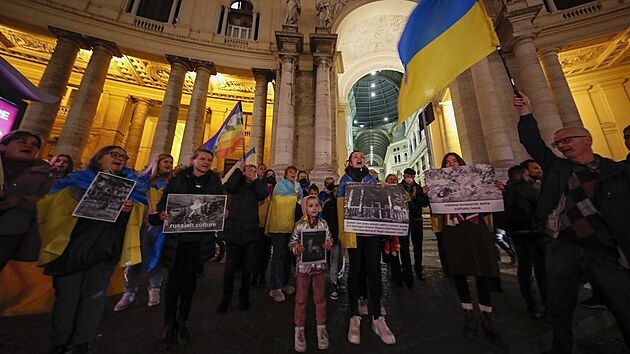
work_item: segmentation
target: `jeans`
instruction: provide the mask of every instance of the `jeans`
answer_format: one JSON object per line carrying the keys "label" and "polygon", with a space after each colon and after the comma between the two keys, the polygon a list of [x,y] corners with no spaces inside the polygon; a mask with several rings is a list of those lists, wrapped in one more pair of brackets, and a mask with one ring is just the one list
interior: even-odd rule
{"label": "jeans", "polygon": [[333,245],[331,249],[330,260],[330,281],[333,283],[338,283],[338,277],[341,263],[343,265],[343,258],[345,255],[345,249],[341,245],[339,241]]}
{"label": "jeans", "polygon": [[[149,230],[146,228],[142,228],[140,232],[141,248],[142,258],[143,262],[138,264],[127,267],[125,271],[125,277],[124,292],[130,292],[137,293],[139,286],[142,270],[146,265],[145,261],[149,259],[159,228],[157,227],[153,227]],[[160,288],[163,280],[163,267],[159,262],[154,269],[149,274],[149,290],[155,288]]]}
{"label": "jeans", "polygon": [[283,286],[288,284],[293,255],[288,251],[288,241],[291,234],[271,234],[271,240],[273,251],[271,259],[271,289],[279,289]]}
{"label": "jeans", "polygon": [[91,266],[85,270],[65,275],[54,275],[52,280],[55,296],[52,314],[52,345],[77,344],[90,342],[96,337],[106,301],[107,289],[112,275],[116,266],[115,262],[101,262]]}
{"label": "jeans", "polygon": [[296,327],[303,327],[305,323],[306,313],[306,306],[307,306],[309,290],[311,283],[313,287],[313,299],[315,306],[316,321],[317,325],[326,325],[326,303],[325,292],[326,272],[319,272],[321,273],[307,274],[297,274],[296,279],[295,313],[294,318]]}
{"label": "jeans", "polygon": [[[382,278],[380,265],[381,255],[381,243],[378,236],[357,236],[357,248],[349,248],[348,251],[350,259],[348,282],[348,292],[351,314],[354,315],[359,315],[358,308],[358,299],[361,294],[361,290],[362,284],[365,284],[367,277],[367,284],[369,300],[369,310],[371,315],[375,318],[381,316],[380,307]],[[362,267],[365,267],[365,275],[361,274]]]}
{"label": "jeans", "polygon": [[582,284],[580,271],[583,271],[593,287],[601,294],[606,305],[616,320],[625,340],[626,345],[630,347],[630,307],[627,302],[630,297],[630,270],[622,268],[617,261],[617,257],[598,252],[591,251],[569,243],[561,239],[551,239],[548,244],[547,249],[546,266],[548,285],[548,309],[552,320],[553,340],[553,349],[555,353],[573,353],[573,314],[578,302],[578,292]]}
{"label": "jeans", "polygon": [[522,234],[509,234],[513,244],[518,260],[517,278],[519,283],[521,294],[527,305],[528,310],[535,311],[538,309],[537,302],[532,284],[532,270],[533,270],[540,294],[542,304],[546,307],[547,303],[547,279],[545,271],[546,239],[544,235],[539,233],[526,233]]}
{"label": "jeans", "polygon": [[[410,240],[413,244],[414,256],[414,271],[419,275],[424,269],[422,265],[423,259],[423,224],[421,220],[419,221],[415,220],[410,223]],[[403,251],[402,253],[403,242],[401,241],[401,256],[403,276],[405,273],[405,256]],[[405,237],[401,237],[398,239],[403,239]]]}
{"label": "jeans", "polygon": [[193,297],[196,288],[197,276],[197,271],[200,265],[200,242],[183,242],[179,241],[177,248],[175,262],[169,274],[165,289],[165,325],[175,325],[177,322],[186,321],[189,315]]}
{"label": "jeans", "polygon": [[231,300],[234,286],[234,276],[237,270],[241,270],[241,285],[239,293],[239,301],[246,304],[249,300],[249,280],[252,271],[255,267],[258,242],[252,242],[245,244],[237,244],[227,243],[227,258],[224,272],[223,293],[223,298],[228,301]]}

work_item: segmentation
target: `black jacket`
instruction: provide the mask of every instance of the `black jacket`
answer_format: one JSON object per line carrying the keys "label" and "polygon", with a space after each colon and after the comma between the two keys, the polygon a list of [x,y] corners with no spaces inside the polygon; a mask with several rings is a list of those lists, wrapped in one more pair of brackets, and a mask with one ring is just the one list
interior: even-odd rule
{"label": "black jacket", "polygon": [[414,181],[412,185],[409,188],[406,184],[404,180],[400,184],[405,190],[409,196],[410,200],[408,201],[409,213],[410,221],[421,221],[422,217],[422,208],[429,206],[429,201],[427,196],[423,193],[422,188],[419,184]]}
{"label": "black jacket", "polygon": [[225,221],[224,230],[218,235],[228,243],[239,244],[245,244],[259,240],[259,221],[258,212],[259,206],[258,202],[263,200],[269,196],[268,190],[258,178],[252,182],[247,182],[241,170],[237,168],[224,185],[225,191],[229,194],[228,198],[227,207],[229,214]]}
{"label": "black jacket", "polygon": [[[152,225],[160,225],[164,223],[159,219],[159,212],[166,210],[166,202],[169,194],[198,194],[219,195],[223,194],[223,190],[221,182],[219,178],[214,172],[210,171],[201,178],[196,179],[202,187],[196,188],[194,182],[195,178],[192,173],[192,166],[182,171],[170,179],[156,208],[157,214],[151,214],[149,220]],[[213,252],[214,238],[212,233],[167,233],[162,256],[162,263],[164,267],[170,270],[175,263],[175,259],[179,242],[200,242],[200,262],[204,262],[212,256]]]}
{"label": "black jacket", "polygon": [[[549,215],[557,206],[562,195],[566,190],[571,171],[571,162],[567,159],[556,156],[543,140],[533,114],[521,116],[518,125],[518,130],[520,141],[530,156],[541,166],[544,171],[540,199],[537,206],[536,213],[537,222],[544,230]],[[608,226],[611,233],[626,257],[630,257],[630,229],[626,226],[630,218],[630,178],[630,165],[625,163],[618,163],[606,158],[596,155],[600,161],[600,167],[595,199],[600,212]]]}
{"label": "black jacket", "polygon": [[509,179],[505,187],[504,196],[504,202],[506,209],[506,221],[505,230],[510,231],[534,231],[537,227],[534,216],[534,213],[540,197],[540,193],[531,183],[521,180],[517,180]]}
{"label": "black jacket", "polygon": [[332,237],[334,242],[338,242],[339,236],[339,226],[337,210],[338,211],[337,203],[337,199],[334,193],[330,193],[328,199],[324,202],[321,214],[323,219],[327,222]]}

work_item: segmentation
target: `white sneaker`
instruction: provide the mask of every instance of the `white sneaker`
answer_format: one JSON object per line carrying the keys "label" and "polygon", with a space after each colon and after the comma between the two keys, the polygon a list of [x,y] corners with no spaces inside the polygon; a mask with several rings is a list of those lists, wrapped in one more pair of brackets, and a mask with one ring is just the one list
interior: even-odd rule
{"label": "white sneaker", "polygon": [[369,310],[368,309],[368,300],[367,298],[359,297],[358,302],[358,309],[359,315],[366,316],[364,315],[368,315]]}
{"label": "white sneaker", "polygon": [[276,302],[281,302],[285,301],[285,297],[283,292],[279,289],[271,289],[269,294],[272,299]]}
{"label": "white sneaker", "polygon": [[306,342],[304,334],[304,327],[295,327],[294,344],[294,348],[296,352],[306,352],[307,349]]}
{"label": "white sneaker", "polygon": [[320,350],[324,350],[328,349],[329,345],[329,338],[328,333],[326,327],[326,325],[317,325],[317,329],[318,349]]}
{"label": "white sneaker", "polygon": [[348,341],[353,344],[357,344],[356,345],[360,344],[361,339],[360,338],[360,329],[361,317],[356,315],[351,317],[349,325],[348,337]]}
{"label": "white sneaker", "polygon": [[135,293],[131,292],[125,292],[122,297],[117,303],[114,308],[114,312],[119,312],[124,310],[128,308],[133,301],[134,303],[135,297]]}
{"label": "white sneaker", "polygon": [[149,294],[148,307],[153,307],[159,305],[160,301],[160,289],[158,288],[151,288],[153,289],[149,289],[148,294]]}
{"label": "white sneaker", "polygon": [[388,327],[383,316],[381,316],[377,319],[372,321],[372,328],[373,332],[379,336],[382,341],[386,344],[391,345],[397,343],[394,335]]}

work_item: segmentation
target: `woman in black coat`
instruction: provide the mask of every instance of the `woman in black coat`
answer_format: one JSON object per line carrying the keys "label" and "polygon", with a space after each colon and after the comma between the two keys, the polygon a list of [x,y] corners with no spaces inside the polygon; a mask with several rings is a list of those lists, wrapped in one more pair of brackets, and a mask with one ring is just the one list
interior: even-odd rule
{"label": "woman in black coat", "polygon": [[257,248],[259,239],[259,223],[258,210],[259,202],[268,197],[269,193],[266,187],[256,176],[256,166],[243,163],[240,169],[236,169],[224,185],[225,190],[229,194],[227,207],[229,216],[226,218],[224,230],[219,237],[225,240],[227,248],[227,259],[224,273],[223,294],[222,300],[217,310],[220,314],[227,311],[232,297],[234,277],[237,270],[241,269],[241,286],[239,292],[239,310],[249,310],[249,279],[258,261],[259,252]]}
{"label": "woman in black coat", "polygon": [[[210,258],[212,246],[212,234],[207,232],[191,232],[187,233],[171,233],[167,234],[162,257],[162,264],[169,272],[165,293],[165,325],[161,337],[161,345],[167,345],[174,341],[184,344],[189,341],[189,333],[187,323],[193,296],[196,286],[197,270],[202,263]],[[151,218],[151,223],[157,225],[170,217],[166,211],[166,203],[169,194],[196,194],[219,195],[223,194],[223,189],[219,177],[210,170],[214,156],[211,151],[199,148],[193,153],[191,166],[181,171],[169,181],[156,208],[159,214]]]}

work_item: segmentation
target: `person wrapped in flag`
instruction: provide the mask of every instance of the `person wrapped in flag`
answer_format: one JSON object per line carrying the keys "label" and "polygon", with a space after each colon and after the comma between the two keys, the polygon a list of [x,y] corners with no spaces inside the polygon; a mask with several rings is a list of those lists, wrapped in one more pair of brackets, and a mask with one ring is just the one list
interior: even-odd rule
{"label": "person wrapped in flag", "polygon": [[[123,148],[118,146],[107,146],[98,150],[87,162],[87,168],[70,174],[60,182],[52,187],[48,195],[38,203],[38,220],[42,246],[40,251],[39,264],[44,267],[44,273],[52,276],[55,293],[52,336],[53,352],[89,352],[92,341],[96,336],[106,300],[107,288],[116,265],[123,266],[141,263],[140,244],[140,230],[147,203],[148,179],[139,177],[133,171],[125,166],[129,158]],[[125,201],[122,211],[115,222],[73,217],[72,214],[81,196],[88,188],[96,176],[101,171],[117,175],[137,181],[129,200]]]}

